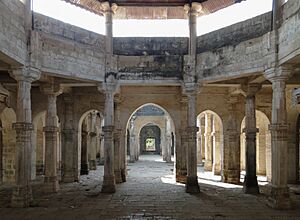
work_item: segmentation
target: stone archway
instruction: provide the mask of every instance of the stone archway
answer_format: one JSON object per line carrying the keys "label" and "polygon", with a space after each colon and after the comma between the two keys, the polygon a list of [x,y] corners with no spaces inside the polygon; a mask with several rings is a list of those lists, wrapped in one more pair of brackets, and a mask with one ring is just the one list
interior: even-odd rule
{"label": "stone archway", "polygon": [[157,125],[147,124],[141,129],[140,134],[140,153],[143,154],[156,154],[160,155],[161,153],[161,131],[159,127]]}
{"label": "stone archway", "polygon": [[199,131],[197,133],[197,164],[203,164],[204,159],[204,170],[212,172],[216,175],[220,175],[222,171],[222,153],[224,146],[223,128],[223,124],[222,120],[218,114],[210,110],[206,110],[202,112],[197,116],[197,126],[199,127]]}
{"label": "stone archway", "polygon": [[103,118],[101,113],[97,110],[93,109],[94,110],[89,110],[84,113],[80,118],[78,125],[78,159],[80,170],[80,175],[87,175],[89,172],[89,170],[97,170],[97,155],[99,163],[104,160],[104,149],[103,140],[101,132],[102,132]]}
{"label": "stone archway", "polygon": [[129,161],[134,162],[139,159],[140,152],[141,146],[140,148],[141,143],[139,139],[141,130],[145,125],[150,124],[155,125],[159,127],[161,131],[161,151],[163,158],[163,160],[167,162],[171,162],[171,149],[173,145],[176,153],[176,146],[175,142],[176,141],[172,142],[172,133],[175,134],[175,130],[173,121],[168,112],[160,106],[152,103],[148,103],[143,105],[138,108],[133,112],[128,120],[127,125],[126,140],[128,140],[126,146],[128,150],[130,158]]}
{"label": "stone archway", "polygon": [[[256,110],[256,122],[258,130],[258,132],[256,136],[256,160],[257,174],[259,175],[266,176],[268,181],[270,182],[271,180],[271,135],[268,126],[270,122],[267,116],[262,112],[258,110]],[[241,125],[241,137],[240,135],[241,143],[241,152],[240,156],[241,160],[241,171],[245,171],[245,134],[243,130],[245,126],[245,118],[244,118]]]}

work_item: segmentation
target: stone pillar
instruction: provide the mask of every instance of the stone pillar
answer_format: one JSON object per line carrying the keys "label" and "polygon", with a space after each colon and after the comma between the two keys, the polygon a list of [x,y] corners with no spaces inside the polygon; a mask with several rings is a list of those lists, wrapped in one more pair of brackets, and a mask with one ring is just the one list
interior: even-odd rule
{"label": "stone pillar", "polygon": [[136,160],[135,150],[136,146],[136,140],[135,140],[136,138],[134,133],[132,129],[130,131],[130,150],[129,148],[130,154],[130,158],[129,162],[134,163]]}
{"label": "stone pillar", "polygon": [[212,164],[213,166],[212,159],[213,152],[212,143],[212,115],[209,113],[205,113],[205,135],[204,133],[205,139],[205,159],[204,170],[207,171],[211,172],[212,170]]}
{"label": "stone pillar", "polygon": [[65,109],[64,116],[65,117],[62,134],[63,133],[62,157],[63,174],[62,181],[66,183],[73,182],[79,179],[75,165],[74,157],[75,153],[75,149],[74,148],[78,146],[74,146],[75,141],[74,118],[74,105],[72,96],[68,94],[64,94],[63,98],[64,98]]}
{"label": "stone pillar", "polygon": [[267,79],[272,82],[273,93],[272,104],[272,121],[269,127],[271,134],[271,146],[272,158],[271,162],[272,170],[271,193],[270,204],[272,207],[281,209],[290,208],[290,204],[289,191],[287,184],[288,176],[288,155],[287,136],[288,126],[287,121],[286,100],[286,96],[285,92],[287,79],[292,75],[292,70],[291,66],[280,66],[280,67],[268,69],[265,73]]}
{"label": "stone pillar", "polygon": [[256,126],[256,122],[255,101],[255,95],[260,89],[262,85],[253,84],[249,84],[245,90],[246,94],[245,118],[245,126],[244,130],[245,134],[245,150],[246,154],[245,167],[246,173],[243,186],[243,192],[251,194],[255,194],[259,193],[259,189],[257,180],[256,171],[256,134],[258,130]]}
{"label": "stone pillar", "polygon": [[104,135],[101,127],[100,138],[100,165],[104,165]]}
{"label": "stone pillar", "polygon": [[126,178],[127,172],[126,168],[127,166],[127,150],[125,146],[125,140],[126,142],[125,135],[126,129],[122,130],[121,128],[120,130],[120,158],[120,164],[121,174],[122,182],[126,182]]}
{"label": "stone pillar", "polygon": [[187,93],[188,101],[188,125],[187,129],[188,133],[188,148],[187,169],[187,175],[186,192],[191,193],[199,193],[200,191],[198,182],[197,171],[197,145],[196,140],[197,136],[196,136],[198,129],[196,125],[196,93],[194,92],[192,93]]}
{"label": "stone pillar", "polygon": [[172,162],[171,157],[172,157],[171,153],[172,154],[171,150],[172,146],[172,136],[170,132],[167,132],[166,137],[166,142],[165,142],[167,147],[166,148],[166,155],[165,160],[167,163],[171,163]]}
{"label": "stone pillar", "polygon": [[176,173],[176,182],[182,183],[186,184],[187,170],[186,164],[187,156],[187,141],[188,143],[187,133],[186,129],[183,128],[187,126],[187,116],[186,114],[188,110],[187,109],[187,98],[186,96],[182,96],[180,102],[180,107],[181,125],[182,129],[178,129],[176,132],[176,139],[177,137],[176,146],[176,159],[175,163]]}
{"label": "stone pillar", "polygon": [[86,119],[84,119],[83,123],[82,121],[81,136],[81,162],[80,175],[88,175],[89,171],[88,154],[88,144],[87,146],[88,140],[88,135]]}
{"label": "stone pillar", "polygon": [[257,169],[257,174],[262,175],[266,175],[266,160],[267,162],[266,155],[267,150],[266,147],[267,143],[266,142],[266,134],[265,130],[260,129],[259,131],[257,145],[257,155],[256,159]]}
{"label": "stone pillar", "polygon": [[202,164],[202,156],[201,141],[202,143],[201,136],[201,130],[197,132],[197,164]]}
{"label": "stone pillar", "polygon": [[121,129],[115,129],[114,134],[114,172],[116,183],[122,183],[121,166],[121,147],[120,143],[121,135]]}
{"label": "stone pillar", "polygon": [[89,134],[88,132],[89,138],[88,154],[89,164],[89,169],[91,170],[95,170],[97,169],[96,154],[97,141],[96,124],[96,120],[97,114],[94,110],[90,115],[89,120]]}
{"label": "stone pillar", "polygon": [[13,190],[11,202],[11,207],[28,207],[32,201],[32,192],[30,183],[31,177],[31,137],[33,129],[32,119],[31,104],[31,94],[30,96],[31,84],[32,82],[39,79],[40,75],[40,70],[30,67],[26,67],[18,69],[12,71],[12,75],[17,81],[17,122],[12,126],[16,131],[16,166],[15,175],[16,185]]}
{"label": "stone pillar", "polygon": [[189,23],[189,54],[191,55],[195,55],[196,53],[197,45],[196,47],[197,37],[197,17],[200,13],[202,9],[202,7],[200,3],[194,2],[193,3],[185,5],[184,8],[184,9],[188,15]]}
{"label": "stone pillar", "polygon": [[213,144],[213,169],[214,175],[220,175],[221,173],[221,137],[220,126],[216,119],[215,115],[213,118],[213,130],[212,134]]}
{"label": "stone pillar", "polygon": [[46,121],[44,129],[45,139],[45,167],[44,186],[44,190],[50,193],[57,192],[59,188],[57,170],[57,165],[58,157],[57,159],[58,151],[58,126],[57,111],[57,107],[56,103],[57,97],[62,91],[59,85],[50,84],[48,85],[43,85],[41,89],[43,93],[47,95],[47,101],[48,99],[46,117]]}
{"label": "stone pillar", "polygon": [[240,133],[239,126],[237,122],[238,110],[236,106],[238,102],[238,97],[234,96],[230,96],[228,102],[228,110],[229,112],[228,117],[224,124],[224,145],[222,155],[222,181],[224,182],[236,184],[240,183]]}
{"label": "stone pillar", "polygon": [[106,82],[99,86],[99,90],[105,94],[105,101],[104,124],[103,128],[104,136],[104,155],[105,159],[104,164],[104,174],[103,181],[102,192],[109,193],[115,193],[115,186],[114,163],[114,136],[113,138],[115,128],[114,123],[114,96],[117,91],[118,87],[117,81],[114,75],[111,74],[106,77]]}
{"label": "stone pillar", "polygon": [[[200,120],[200,124],[201,140],[201,146],[202,160],[206,159],[205,158],[205,117],[201,117]],[[202,162],[203,164],[203,161]]]}
{"label": "stone pillar", "polygon": [[116,183],[122,183],[121,166],[121,135],[120,116],[120,109],[121,99],[120,95],[116,95],[115,98],[115,116],[114,120],[115,125],[114,138],[114,171]]}

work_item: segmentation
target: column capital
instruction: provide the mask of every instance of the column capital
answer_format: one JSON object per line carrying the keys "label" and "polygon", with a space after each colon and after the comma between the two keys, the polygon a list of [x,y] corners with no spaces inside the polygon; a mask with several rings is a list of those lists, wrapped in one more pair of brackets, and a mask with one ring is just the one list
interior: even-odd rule
{"label": "column capital", "polygon": [[50,83],[52,84],[49,83],[41,85],[40,89],[42,93],[44,93],[46,95],[52,95],[56,96],[60,95],[63,91],[62,87],[58,84]]}
{"label": "column capital", "polygon": [[10,74],[15,80],[20,81],[25,81],[31,83],[34,81],[38,80],[40,78],[41,72],[39,69],[32,67],[25,66],[23,67],[18,68],[10,70]]}
{"label": "column capital", "polygon": [[105,79],[105,82],[103,82],[98,85],[98,89],[99,91],[104,93],[107,94],[115,95],[118,92],[119,88],[119,84],[116,75],[111,73],[112,74],[108,74]]}
{"label": "column capital", "polygon": [[274,82],[281,81],[285,82],[286,81],[291,77],[293,73],[293,69],[292,65],[281,65],[281,66],[273,68],[272,68],[265,70],[265,76],[269,81],[273,83]]}
{"label": "column capital", "polygon": [[203,14],[203,10],[202,10],[203,8],[201,4],[202,3],[194,2],[190,3],[192,4],[185,4],[184,6],[184,10],[186,14],[189,14],[190,12],[191,15],[198,16],[201,14]]}
{"label": "column capital", "polygon": [[241,88],[245,93],[245,96],[248,97],[255,96],[258,91],[260,91],[260,90],[262,87],[262,85],[257,83],[248,83],[250,84],[242,85]]}
{"label": "column capital", "polygon": [[118,9],[118,5],[114,3],[110,5],[109,1],[107,1],[100,4],[101,5],[102,13],[105,15],[110,12],[112,13],[116,13],[117,9]]}

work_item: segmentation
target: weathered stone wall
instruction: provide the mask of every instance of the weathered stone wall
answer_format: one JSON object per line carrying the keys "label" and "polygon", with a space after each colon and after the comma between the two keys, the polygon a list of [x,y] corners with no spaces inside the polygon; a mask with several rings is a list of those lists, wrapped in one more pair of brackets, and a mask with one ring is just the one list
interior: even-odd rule
{"label": "weathered stone wall", "polygon": [[183,63],[182,56],[178,56],[174,55],[170,56],[157,55],[155,56],[119,56],[118,63],[118,70],[120,73],[120,79],[146,79],[151,78],[151,79],[159,77],[164,78],[175,77],[180,78],[182,73],[182,69]]}
{"label": "weathered stone wall", "polygon": [[209,33],[198,37],[197,40],[197,53],[202,53],[208,51],[215,50],[222,47],[229,46],[233,46],[247,40],[259,37],[263,35],[271,30],[271,20],[272,16],[271,12],[269,12],[247,20],[232,25],[215,31]]}
{"label": "weathered stone wall", "polygon": [[58,74],[64,76],[98,81],[102,81],[104,77],[105,65],[105,37],[79,28],[48,17],[36,14],[35,17],[35,29],[40,32],[42,44],[41,52],[42,54],[41,59],[42,71],[52,74]]}
{"label": "weathered stone wall", "polygon": [[118,55],[134,56],[157,55],[184,55],[188,53],[188,38],[180,37],[122,37],[124,38],[118,37],[120,38],[114,38],[114,53]]}
{"label": "weathered stone wall", "polygon": [[273,55],[272,52],[273,48],[270,44],[269,34],[263,36],[242,42],[237,45],[226,46],[215,50],[209,51],[197,55],[197,68],[198,78],[202,78],[204,81],[228,79],[232,77],[240,77],[247,76],[250,74],[256,73],[263,72],[268,61],[273,59]]}
{"label": "weathered stone wall", "polygon": [[300,55],[300,1],[296,0],[290,0],[284,5],[283,10],[283,19],[281,28],[279,30],[279,60],[280,64],[287,62],[295,62],[293,58]]}
{"label": "weathered stone wall", "polygon": [[16,65],[18,63],[22,64],[25,62],[27,45],[26,47],[26,38],[24,26],[24,5],[18,0],[1,0],[0,3],[0,57],[1,59],[3,54],[4,56],[3,58],[9,63]]}

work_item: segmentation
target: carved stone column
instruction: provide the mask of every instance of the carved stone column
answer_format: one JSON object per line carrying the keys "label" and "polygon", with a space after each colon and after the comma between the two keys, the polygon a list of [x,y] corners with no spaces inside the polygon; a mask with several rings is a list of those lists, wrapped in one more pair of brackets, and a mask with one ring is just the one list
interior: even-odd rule
{"label": "carved stone column", "polygon": [[194,2],[189,5],[188,4],[184,6],[184,9],[187,14],[188,14],[189,26],[189,54],[191,55],[195,55],[196,53],[197,32],[197,16],[201,13],[202,9],[202,5],[200,3]]}
{"label": "carved stone column", "polygon": [[220,175],[221,173],[221,138],[220,125],[217,123],[215,115],[213,118],[213,130],[212,134],[213,144],[213,171],[214,175]]}
{"label": "carved stone column", "polygon": [[[202,160],[206,159],[205,158],[205,117],[201,117],[200,120],[200,124],[201,140],[201,146]],[[203,161],[202,162],[203,164]]]}
{"label": "carved stone column", "polygon": [[197,164],[202,164],[202,156],[201,141],[202,143],[201,134],[201,130],[197,132]]}
{"label": "carved stone column", "polygon": [[130,150],[129,148],[130,154],[130,158],[129,162],[134,163],[136,160],[135,150],[136,146],[136,138],[134,132],[133,134],[133,130],[130,130]]}
{"label": "carved stone column", "polygon": [[205,135],[204,133],[205,139],[205,159],[204,170],[207,171],[212,171],[212,164],[213,166],[212,159],[213,152],[212,143],[212,115],[209,113],[205,113]]}
{"label": "carved stone column", "polygon": [[114,167],[114,171],[116,182],[117,183],[122,183],[121,166],[121,134],[120,115],[120,111],[121,97],[119,93],[118,95],[116,95],[114,100],[115,102],[115,116],[114,120],[115,125],[114,138],[114,157],[115,162]]}
{"label": "carved stone column", "polygon": [[67,183],[69,182],[73,182],[79,179],[75,165],[74,157],[75,153],[75,149],[74,148],[78,146],[74,146],[75,140],[74,118],[74,102],[73,97],[69,94],[64,94],[63,99],[64,99],[65,109],[64,117],[65,117],[62,134],[63,132],[63,137],[62,154],[62,158],[63,174],[62,181]]}
{"label": "carved stone column", "polygon": [[191,193],[199,193],[200,191],[198,182],[197,171],[197,145],[196,141],[198,128],[196,125],[196,99],[197,85],[193,83],[186,83],[183,88],[188,100],[187,119],[188,144],[187,155],[187,173],[186,192]]}
{"label": "carved stone column", "polygon": [[88,153],[88,137],[87,124],[85,119],[82,123],[81,134],[81,160],[80,175],[88,175],[89,173]]}
{"label": "carved stone column", "polygon": [[290,208],[290,204],[289,191],[287,184],[288,176],[288,153],[287,138],[288,126],[287,121],[286,100],[286,96],[285,92],[287,79],[292,75],[292,66],[281,66],[277,68],[268,69],[265,73],[267,79],[272,82],[273,93],[272,104],[272,121],[269,127],[271,134],[272,170],[271,193],[270,204],[272,207],[281,209]]}
{"label": "carved stone column", "polygon": [[44,186],[44,190],[50,193],[57,192],[59,188],[57,172],[57,165],[58,157],[57,159],[58,151],[58,129],[57,108],[56,101],[58,95],[62,93],[62,91],[60,87],[56,85],[52,84],[48,84],[41,87],[42,92],[47,95],[48,103],[47,102],[46,123],[44,128],[45,140],[45,167]]}
{"label": "carved stone column", "polygon": [[246,95],[245,118],[245,126],[244,130],[246,138],[245,140],[246,162],[246,173],[244,182],[243,189],[245,193],[255,194],[259,193],[259,189],[257,180],[256,171],[256,134],[258,130],[256,126],[256,122],[255,101],[255,94],[260,90],[261,86],[256,84],[249,84],[245,89]]}
{"label": "carved stone column", "polygon": [[238,98],[235,96],[230,96],[228,102],[228,108],[229,112],[228,117],[225,121],[224,126],[224,145],[222,154],[223,158],[222,169],[222,181],[224,182],[238,184],[240,181],[240,133],[239,126],[237,123],[237,118],[238,112],[237,108]]}
{"label": "carved stone column", "polygon": [[89,138],[89,144],[88,149],[89,166],[90,170],[95,170],[97,169],[96,154],[97,141],[96,124],[96,120],[97,114],[94,110],[94,112],[92,112],[89,118],[89,134],[88,132]]}
{"label": "carved stone column", "polygon": [[187,125],[187,98],[186,96],[182,96],[180,100],[180,105],[181,125],[182,129],[178,129],[176,132],[176,139],[177,137],[176,146],[176,159],[175,163],[176,171],[176,182],[184,183],[185,184],[186,183],[187,171],[187,166],[186,162],[187,158],[187,149],[188,143],[187,132],[185,128]]}
{"label": "carved stone column", "polygon": [[15,173],[16,181],[16,185],[13,190],[11,202],[11,207],[28,207],[32,201],[32,192],[30,183],[31,177],[31,145],[33,126],[32,122],[31,101],[31,97],[30,93],[31,89],[31,83],[34,81],[39,79],[40,75],[40,70],[30,67],[26,67],[18,69],[12,71],[12,75],[17,81],[17,122],[12,126],[16,131],[16,169]]}
{"label": "carved stone column", "polygon": [[115,130],[114,121],[114,96],[118,89],[117,81],[114,75],[110,73],[107,77],[105,82],[100,87],[99,85],[99,90],[105,94],[105,104],[104,121],[104,125],[102,129],[104,134],[104,155],[105,159],[104,164],[104,174],[103,181],[102,192],[109,193],[115,193],[115,186],[114,163],[114,128]]}
{"label": "carved stone column", "polygon": [[168,163],[172,162],[171,159],[172,154],[171,156],[172,139],[172,136],[170,132],[167,132],[166,135],[166,142],[165,140],[166,146],[166,152],[165,161]]}

